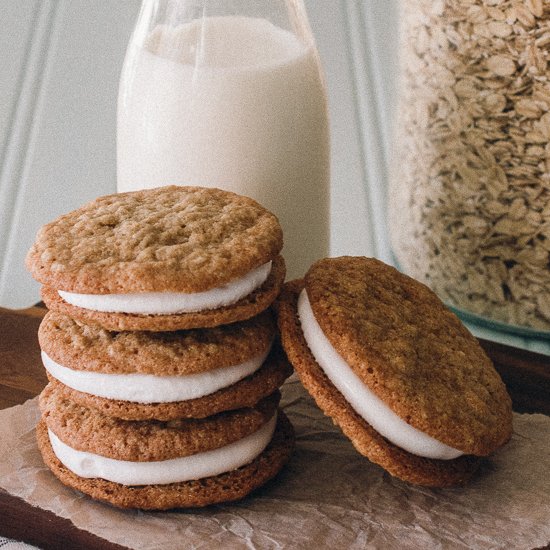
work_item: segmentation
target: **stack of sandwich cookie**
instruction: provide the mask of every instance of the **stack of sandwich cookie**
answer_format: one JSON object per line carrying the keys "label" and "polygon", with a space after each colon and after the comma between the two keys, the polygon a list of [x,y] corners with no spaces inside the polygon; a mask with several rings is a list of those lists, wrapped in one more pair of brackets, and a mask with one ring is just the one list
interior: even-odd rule
{"label": "stack of sandwich cookie", "polygon": [[277,389],[292,372],[276,338],[276,326],[269,306],[279,292],[284,276],[284,263],[279,254],[283,242],[276,218],[252,200],[214,189],[171,187],[101,198],[43,227],[26,259],[30,270],[43,284],[43,297],[50,309],[38,331],[43,359],[50,382],[40,399],[43,416],[36,433],[45,462],[63,483],[116,506],[148,509],[199,506],[241,498],[273,477],[287,461],[293,449],[293,430],[278,406],[280,395]]}
{"label": "stack of sandwich cookie", "polygon": [[359,452],[395,476],[411,483],[439,487],[464,483],[474,474],[483,457],[493,452],[510,438],[512,429],[511,401],[501,379],[477,341],[430,289],[377,260],[360,257],[344,257],[322,260],[313,265],[303,279],[287,283],[278,301],[278,317],[283,345],[303,384],[323,411],[339,426]]}

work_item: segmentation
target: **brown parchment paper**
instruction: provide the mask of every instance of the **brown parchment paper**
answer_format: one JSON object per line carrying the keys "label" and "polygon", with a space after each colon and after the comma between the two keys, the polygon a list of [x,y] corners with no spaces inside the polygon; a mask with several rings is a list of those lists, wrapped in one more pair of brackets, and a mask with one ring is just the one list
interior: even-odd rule
{"label": "brown parchment paper", "polygon": [[43,465],[34,440],[34,428],[39,416],[36,399],[0,412],[0,487],[32,504],[69,519],[77,526],[115,543],[138,549],[222,548],[226,549],[384,549],[526,549],[540,547],[550,542],[550,416],[514,414],[514,435],[510,443],[490,460],[468,487],[440,490],[415,487],[396,480],[356,452],[348,441],[317,408],[296,379],[292,378],[284,387],[283,405],[297,432],[297,450],[288,467],[273,481],[250,497],[236,504],[216,506],[201,510],[149,513],[119,510],[96,502],[61,485]]}

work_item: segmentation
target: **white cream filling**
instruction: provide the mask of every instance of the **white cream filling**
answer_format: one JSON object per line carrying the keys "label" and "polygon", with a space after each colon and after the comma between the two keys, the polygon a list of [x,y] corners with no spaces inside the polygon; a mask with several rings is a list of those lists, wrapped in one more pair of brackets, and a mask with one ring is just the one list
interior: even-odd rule
{"label": "white cream filling", "polygon": [[460,456],[465,453],[446,445],[413,427],[403,420],[396,414],[362,382],[328,340],[316,320],[306,292],[304,289],[299,296],[298,307],[298,312],[304,337],[315,359],[330,380],[359,415],[363,418],[380,434],[397,446],[413,454],[428,458],[449,460]]}
{"label": "white cream filling", "polygon": [[72,305],[86,309],[103,312],[109,312],[154,315],[167,315],[216,309],[234,304],[261,286],[267,279],[271,270],[272,263],[271,261],[253,270],[241,278],[234,280],[223,286],[201,292],[191,293],[167,292],[150,292],[119,294],[80,294],[57,290],[63,300]]}
{"label": "white cream filling", "polygon": [[88,452],[75,450],[61,441],[52,431],[48,430],[49,437],[54,453],[63,465],[81,478],[100,478],[124,485],[142,485],[165,484],[194,480],[217,475],[234,470],[251,462],[261,454],[271,440],[275,429],[277,414],[254,433],[240,440],[220,448],[184,457],[160,461],[146,462],[137,462],[112,459]]}
{"label": "white cream filling", "polygon": [[201,373],[177,376],[160,376],[145,374],[115,374],[87,371],[73,370],[57,363],[42,351],[41,355],[44,366],[51,376],[68,386],[76,390],[100,397],[139,403],[166,403],[193,399],[209,395],[223,388],[228,387],[258,370],[261,366],[269,353],[269,348],[265,353],[241,364],[216,369]]}

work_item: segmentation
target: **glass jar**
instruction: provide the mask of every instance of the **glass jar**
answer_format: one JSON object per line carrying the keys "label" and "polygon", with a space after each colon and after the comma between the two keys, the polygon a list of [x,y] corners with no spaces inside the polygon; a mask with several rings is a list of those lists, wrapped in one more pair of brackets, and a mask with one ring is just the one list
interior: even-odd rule
{"label": "glass jar", "polygon": [[144,0],[128,49],[120,81],[117,134],[117,188],[124,191],[174,184],[218,187],[253,197],[277,215],[284,230],[284,253],[289,277],[301,277],[313,261],[328,254],[329,226],[329,135],[326,93],[317,51],[302,0]]}
{"label": "glass jar", "polygon": [[401,5],[399,101],[394,135],[395,159],[391,171],[389,191],[389,216],[392,247],[398,265],[407,273],[430,286],[446,303],[468,316],[517,332],[550,335],[550,82],[547,77],[550,47],[550,5],[539,0],[529,0],[521,3],[508,0],[405,0]]}

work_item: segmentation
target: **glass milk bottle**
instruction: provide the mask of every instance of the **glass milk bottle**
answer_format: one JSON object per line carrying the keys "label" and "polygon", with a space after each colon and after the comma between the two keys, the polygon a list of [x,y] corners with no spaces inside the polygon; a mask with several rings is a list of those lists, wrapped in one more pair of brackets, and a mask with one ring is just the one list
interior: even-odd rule
{"label": "glass milk bottle", "polygon": [[283,251],[287,264],[289,278],[301,277],[313,261],[328,254],[329,230],[329,135],[326,94],[317,51],[302,0],[144,0],[128,49],[121,77],[118,107],[117,145],[117,186],[119,192],[172,184],[219,187],[252,197],[277,215],[283,227],[285,244]]}

